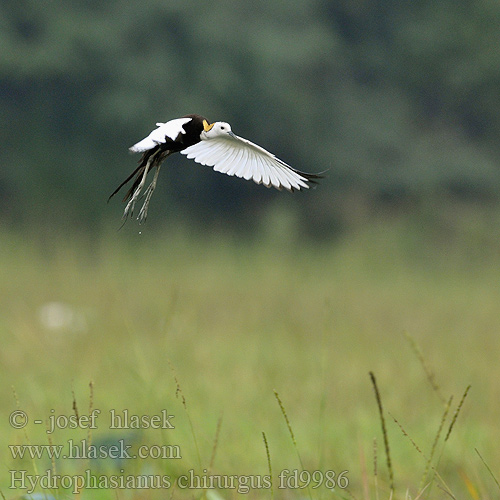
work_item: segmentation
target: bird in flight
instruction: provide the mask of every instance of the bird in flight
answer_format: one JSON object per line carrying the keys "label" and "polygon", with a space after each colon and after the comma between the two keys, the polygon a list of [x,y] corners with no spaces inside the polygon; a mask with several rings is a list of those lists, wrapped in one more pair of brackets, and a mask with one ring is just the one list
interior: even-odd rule
{"label": "bird in flight", "polygon": [[122,219],[133,216],[134,209],[144,187],[148,173],[156,168],[153,179],[144,192],[145,200],[137,218],[140,224],[146,220],[150,199],[155,189],[162,162],[171,154],[179,152],[198,163],[212,167],[215,171],[250,180],[268,187],[272,186],[280,190],[284,188],[291,191],[309,188],[309,184],[314,183],[322,175],[299,172],[263,148],[233,133],[229,124],[224,122],[209,123],[207,119],[199,115],[192,114],[164,123],[156,123],[157,127],[145,138],[129,148],[132,153],[142,153],[139,165],[118,187],[111,195],[107,201],[135,176],[131,186],[122,201],[127,202]]}

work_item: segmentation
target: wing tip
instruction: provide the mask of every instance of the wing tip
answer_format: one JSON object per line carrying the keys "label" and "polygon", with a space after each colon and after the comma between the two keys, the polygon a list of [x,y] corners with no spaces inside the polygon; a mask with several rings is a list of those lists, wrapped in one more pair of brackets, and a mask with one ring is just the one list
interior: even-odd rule
{"label": "wing tip", "polygon": [[132,153],[141,153],[146,151],[150,149],[152,149],[153,146],[148,141],[146,144],[145,140],[143,140],[129,147],[129,152]]}
{"label": "wing tip", "polygon": [[311,187],[315,187],[319,182],[319,180],[324,178],[325,176],[323,174],[328,171],[326,170],[317,174],[309,173],[308,173],[297,171],[298,174],[303,178],[305,182],[305,186],[300,186],[308,189]]}

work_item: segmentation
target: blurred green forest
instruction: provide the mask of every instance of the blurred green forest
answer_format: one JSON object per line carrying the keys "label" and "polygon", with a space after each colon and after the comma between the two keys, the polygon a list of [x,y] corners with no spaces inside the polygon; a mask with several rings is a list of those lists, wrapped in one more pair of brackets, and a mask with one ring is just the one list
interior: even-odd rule
{"label": "blurred green forest", "polygon": [[165,121],[191,112],[230,122],[237,133],[258,143],[300,170],[311,172],[328,170],[327,177],[317,190],[289,196],[212,172],[181,157],[168,159],[169,168],[162,171],[158,191],[153,200],[149,224],[159,225],[173,217],[209,224],[233,221],[248,227],[267,210],[296,214],[315,233],[323,236],[382,206],[414,206],[429,200],[462,201],[497,205],[500,189],[499,148],[500,122],[500,3],[489,0],[441,0],[437,1],[353,0],[226,1],[154,0],[143,2],[80,0],[3,0],[0,5],[0,127],[3,145],[0,149],[0,221],[8,225],[42,223],[96,227],[106,219],[119,219],[122,207],[115,201],[106,207],[106,198],[135,166],[136,158],[128,155],[127,147],[148,134],[156,121]]}

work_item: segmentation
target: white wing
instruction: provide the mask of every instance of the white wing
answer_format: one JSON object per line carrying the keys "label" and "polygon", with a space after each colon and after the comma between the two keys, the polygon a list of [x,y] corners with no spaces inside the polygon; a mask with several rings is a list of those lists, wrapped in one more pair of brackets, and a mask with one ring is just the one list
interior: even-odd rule
{"label": "white wing", "polygon": [[191,118],[180,118],[178,119],[171,120],[165,123],[158,123],[156,124],[158,128],[154,130],[145,138],[131,147],[130,151],[134,153],[146,151],[155,147],[159,144],[165,143],[168,136],[174,142],[180,133],[184,135],[185,131],[182,127],[187,123],[193,119]]}
{"label": "white wing", "polygon": [[224,134],[213,138],[200,140],[202,141],[181,151],[184,155],[198,163],[213,167],[215,171],[242,178],[247,180],[252,179],[258,184],[263,184],[267,187],[273,186],[278,189],[284,188],[291,191],[309,188],[307,182],[317,176],[300,172],[296,170],[263,148],[245,139],[235,135]]}

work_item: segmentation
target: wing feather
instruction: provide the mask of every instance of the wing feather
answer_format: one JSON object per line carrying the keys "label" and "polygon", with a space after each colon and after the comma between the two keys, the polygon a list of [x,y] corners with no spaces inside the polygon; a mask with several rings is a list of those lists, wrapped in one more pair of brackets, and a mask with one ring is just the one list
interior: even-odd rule
{"label": "wing feather", "polygon": [[253,180],[259,184],[263,184],[265,186],[269,188],[271,185],[271,176],[268,168],[264,159],[257,155],[258,160],[259,174],[261,175],[254,175]]}
{"label": "wing feather", "polygon": [[[231,163],[230,158],[232,152],[228,145],[225,144],[219,148],[218,148],[217,152],[214,151],[212,156],[215,160],[211,160],[208,164],[209,166],[213,166],[214,170],[224,173],[230,167]],[[220,156],[221,160],[217,160]]]}
{"label": "wing feather", "polygon": [[245,171],[248,165],[252,164],[252,155],[250,151],[246,150],[245,150],[244,154],[242,157],[239,162],[235,162],[232,167],[231,170],[236,177],[242,178]]}
{"label": "wing feather", "polygon": [[252,164],[253,163],[249,162],[245,165],[245,167],[242,173],[242,178],[246,179],[244,180],[249,180],[251,179],[253,175],[252,170]]}
{"label": "wing feather", "polygon": [[244,149],[241,149],[241,153],[237,160],[233,162],[229,169],[228,168],[227,174],[233,176],[233,175],[237,175],[237,173],[243,164],[243,168],[248,162],[248,150]]}
{"label": "wing feather", "polygon": [[284,188],[290,191],[310,188],[307,182],[313,182],[317,175],[304,173],[296,170],[263,148],[245,139],[235,135],[224,134],[211,138],[203,139],[198,143],[181,151],[184,155],[198,163],[212,167],[216,171],[248,180],[252,179],[258,184],[262,183],[267,187],[273,186],[278,189]]}

